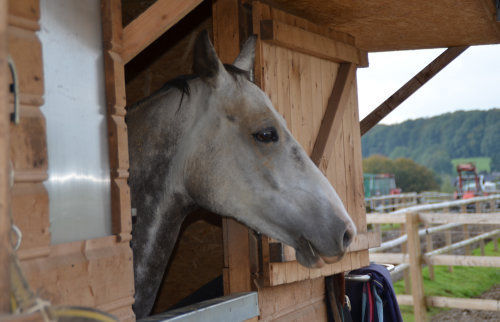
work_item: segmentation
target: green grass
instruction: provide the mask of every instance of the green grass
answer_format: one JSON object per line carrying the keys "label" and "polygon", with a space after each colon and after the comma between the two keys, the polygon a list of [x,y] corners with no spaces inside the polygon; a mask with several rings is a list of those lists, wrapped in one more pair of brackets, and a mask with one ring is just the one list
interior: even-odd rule
{"label": "green grass", "polygon": [[467,163],[471,162],[475,164],[477,173],[478,172],[485,171],[489,173],[491,172],[491,160],[493,160],[489,157],[477,157],[473,158],[462,158],[452,159],[451,161],[453,168],[453,173],[456,173],[456,168],[457,164]]}
{"label": "green grass", "polygon": [[[500,284],[500,268],[482,267],[474,267],[454,266],[453,273],[450,273],[447,266],[434,266],[434,273],[435,279],[434,281],[429,278],[429,272],[428,267],[423,267],[424,291],[426,296],[441,296],[465,298],[469,298],[476,297],[489,290],[493,285]],[[411,322],[414,321],[413,312],[413,308],[409,306],[401,306],[401,312],[403,316],[403,320]],[[500,256],[500,251],[495,251],[492,241],[485,246],[485,256]],[[404,294],[404,281],[402,280],[395,283],[394,287],[397,294]],[[437,308],[428,308],[428,317],[447,309]],[[473,250],[473,255],[480,255],[480,249]]]}

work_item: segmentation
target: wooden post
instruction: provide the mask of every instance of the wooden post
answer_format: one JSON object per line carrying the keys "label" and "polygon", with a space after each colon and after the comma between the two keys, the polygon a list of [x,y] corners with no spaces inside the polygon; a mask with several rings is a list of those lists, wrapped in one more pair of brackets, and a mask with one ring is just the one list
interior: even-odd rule
{"label": "wooden post", "polygon": [[[431,252],[433,249],[433,245],[432,236],[431,234],[427,234],[426,237],[426,252]],[[433,265],[429,264],[428,264],[429,274],[429,278],[432,280],[434,280],[434,274]],[[425,224],[425,227],[426,229],[430,228],[430,224]]]}
{"label": "wooden post", "polygon": [[0,0],[0,249],[0,314],[9,312],[10,302],[9,295],[10,291],[9,276],[9,272],[11,252],[11,248],[9,236],[11,223],[9,217],[10,200],[9,195],[10,168],[9,164],[10,156],[9,114],[8,95],[8,76],[7,53],[7,25],[8,5],[7,0]]}
{"label": "wooden post", "polygon": [[[227,294],[251,290],[251,280],[249,246],[249,233],[247,228],[233,219],[223,218],[224,267],[223,277],[224,283],[224,293]],[[213,17],[213,24],[214,46],[220,58],[223,63],[232,63],[237,56],[240,50],[240,24],[239,20],[240,14],[240,4],[238,0],[219,0],[214,2],[212,7]]]}
{"label": "wooden post", "polygon": [[418,229],[419,215],[416,213],[406,213],[406,230],[408,237],[408,251],[410,263],[411,287],[413,302],[415,322],[421,322],[426,321],[426,306],[423,287],[422,266],[422,258],[420,240],[418,232],[419,228]]}
{"label": "wooden post", "polygon": [[[410,280],[410,271],[406,269],[403,271],[403,275],[405,290],[405,294],[409,294],[411,293]],[[407,234],[407,228],[405,224],[400,224],[400,236]],[[401,253],[407,253],[408,249],[407,248],[407,242],[405,242],[401,244]]]}
{"label": "wooden post", "polygon": [[126,106],[125,78],[124,63],[119,54],[122,48],[123,34],[121,8],[121,0],[102,0],[102,14],[103,36],[105,78],[106,100],[108,112],[109,154],[110,162],[111,186],[112,231],[118,238],[119,242],[127,242],[131,240],[131,232],[132,228],[131,217],[130,189],[127,182],[129,174],[129,165],[128,144],[127,127],[125,122]]}
{"label": "wooden post", "polygon": [[[463,230],[464,240],[469,238],[469,235],[468,224],[464,224],[463,226]],[[465,246],[465,255],[470,256],[471,254],[471,250],[470,245],[466,245],[468,246]],[[461,213],[466,213],[467,211],[467,205],[462,205],[461,208]]]}
{"label": "wooden post", "polygon": [[[452,239],[451,232],[448,228],[445,232],[445,238],[446,246],[450,246],[452,243]],[[453,273],[453,266],[449,266],[448,269],[450,273]]]}

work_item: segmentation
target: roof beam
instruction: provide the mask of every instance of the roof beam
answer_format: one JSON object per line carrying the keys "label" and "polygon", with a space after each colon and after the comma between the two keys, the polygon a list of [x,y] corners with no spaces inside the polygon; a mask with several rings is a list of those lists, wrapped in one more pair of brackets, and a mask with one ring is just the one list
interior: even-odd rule
{"label": "roof beam", "polygon": [[386,100],[360,122],[360,127],[361,135],[363,135],[379,122],[427,82],[469,47],[470,46],[459,46],[455,47],[450,47],[430,63]]}
{"label": "roof beam", "polygon": [[180,20],[202,2],[202,0],[158,0],[123,29],[123,41],[121,55],[124,65],[131,60],[166,31]]}

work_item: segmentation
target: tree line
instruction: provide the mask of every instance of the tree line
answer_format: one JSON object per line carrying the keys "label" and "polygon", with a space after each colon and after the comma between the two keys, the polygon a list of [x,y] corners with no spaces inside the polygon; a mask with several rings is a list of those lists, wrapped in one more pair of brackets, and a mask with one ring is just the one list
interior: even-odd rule
{"label": "tree line", "polygon": [[411,159],[440,174],[454,175],[455,171],[452,166],[451,160],[456,158],[479,157],[492,157],[491,171],[500,171],[500,107],[484,111],[459,111],[428,118],[420,118],[393,125],[377,125],[362,137],[362,151],[364,159],[373,155],[382,155],[394,160],[402,158]]}

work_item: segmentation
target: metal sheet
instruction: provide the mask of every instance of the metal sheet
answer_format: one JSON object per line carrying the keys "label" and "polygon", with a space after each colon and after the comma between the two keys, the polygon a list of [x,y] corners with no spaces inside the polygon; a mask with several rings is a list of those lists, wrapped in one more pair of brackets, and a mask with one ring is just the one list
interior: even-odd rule
{"label": "metal sheet", "polygon": [[244,321],[259,315],[258,298],[257,292],[249,292],[245,293],[237,293],[205,301],[179,309],[165,312],[165,313],[139,320],[141,322],[157,322],[161,321],[190,322],[213,322],[228,321],[235,322]]}
{"label": "metal sheet", "polygon": [[49,178],[45,185],[48,191],[50,200],[50,216],[52,239],[53,244],[111,235],[110,184],[103,63],[102,52],[102,32],[99,0],[41,0],[41,30],[39,34],[42,43],[45,84],[45,103],[42,108],[47,124],[47,138],[49,165]]}

